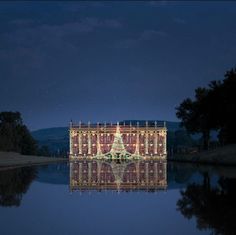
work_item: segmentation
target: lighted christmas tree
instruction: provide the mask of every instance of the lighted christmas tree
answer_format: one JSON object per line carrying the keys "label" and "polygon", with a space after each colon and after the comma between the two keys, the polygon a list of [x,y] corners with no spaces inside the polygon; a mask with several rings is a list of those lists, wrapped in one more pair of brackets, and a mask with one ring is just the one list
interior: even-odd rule
{"label": "lighted christmas tree", "polygon": [[118,158],[122,157],[120,158],[128,157],[130,154],[126,151],[123,141],[120,131],[119,123],[117,123],[116,132],[114,136],[114,142],[113,142],[111,150],[109,154],[114,160],[114,158]]}
{"label": "lighted christmas tree", "polygon": [[114,137],[114,141],[112,145],[111,152],[116,153],[123,153],[121,152],[125,151],[125,149],[122,137],[120,131],[119,123],[117,123],[116,133],[115,133]]}

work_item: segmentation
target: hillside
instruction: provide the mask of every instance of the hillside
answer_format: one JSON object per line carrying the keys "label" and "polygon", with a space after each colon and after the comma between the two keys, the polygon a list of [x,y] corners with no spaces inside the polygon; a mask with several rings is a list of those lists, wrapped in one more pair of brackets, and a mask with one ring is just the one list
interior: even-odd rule
{"label": "hillside", "polygon": [[39,146],[39,147],[46,146],[48,147],[49,151],[52,155],[66,155],[68,151],[69,141],[69,136],[68,127],[57,127],[55,128],[50,128],[33,131],[31,133],[33,137],[37,142]]}

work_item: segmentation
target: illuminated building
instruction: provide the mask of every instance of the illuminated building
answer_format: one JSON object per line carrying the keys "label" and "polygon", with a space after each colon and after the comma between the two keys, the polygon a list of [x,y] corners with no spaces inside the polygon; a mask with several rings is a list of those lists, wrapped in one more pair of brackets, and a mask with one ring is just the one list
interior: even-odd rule
{"label": "illuminated building", "polygon": [[120,161],[115,160],[111,161],[103,160],[97,160],[93,159],[91,160],[84,160],[70,161],[70,190],[73,191],[77,190],[82,191],[89,191],[94,190],[100,191],[104,190],[127,191],[138,191],[143,190],[147,191],[152,192],[160,190],[165,190],[167,187],[167,181],[166,160],[146,160]]}
{"label": "illuminated building", "polygon": [[167,130],[164,124],[160,125],[156,122],[147,122],[143,125],[140,125],[137,121],[134,126],[131,122],[127,125],[124,121],[123,125],[119,123],[115,124],[89,124],[91,123],[85,124],[80,123],[77,125],[70,123],[70,159],[90,158],[103,159],[123,159],[158,158],[165,159],[167,154],[166,149],[166,140]]}

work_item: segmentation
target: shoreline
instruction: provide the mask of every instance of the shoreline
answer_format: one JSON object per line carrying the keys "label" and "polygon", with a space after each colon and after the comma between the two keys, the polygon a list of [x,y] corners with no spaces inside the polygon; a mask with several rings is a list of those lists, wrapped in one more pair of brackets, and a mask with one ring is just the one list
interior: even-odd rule
{"label": "shoreline", "polygon": [[219,147],[215,149],[193,154],[178,154],[174,155],[169,158],[167,156],[167,161],[172,162],[179,162],[196,164],[200,164],[218,166],[220,165],[225,166],[236,166],[236,144],[231,144],[233,145],[222,146],[224,147]]}
{"label": "shoreline", "polygon": [[[180,154],[174,155],[170,157],[167,156],[167,162],[173,162],[197,164],[205,165],[220,166],[236,166],[236,144],[226,145],[228,146],[219,147],[215,149],[193,154]],[[48,157],[28,155],[22,155],[18,153],[14,152],[0,152],[0,170],[6,169],[10,169],[20,167],[29,166],[42,165],[60,162],[68,162],[70,158],[62,158]]]}
{"label": "shoreline", "polygon": [[68,160],[68,158],[62,158],[46,157],[40,156],[26,155],[22,155],[18,153],[12,152],[0,152],[0,170],[12,169],[15,168],[29,166],[43,165],[48,164],[60,162],[67,162]]}

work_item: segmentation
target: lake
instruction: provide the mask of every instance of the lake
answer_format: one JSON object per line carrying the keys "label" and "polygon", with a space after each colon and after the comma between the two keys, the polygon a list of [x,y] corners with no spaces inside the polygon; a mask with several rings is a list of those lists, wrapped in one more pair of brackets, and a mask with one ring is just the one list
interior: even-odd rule
{"label": "lake", "polygon": [[236,168],[226,167],[200,166],[182,163],[169,163],[158,161],[126,161],[122,162],[106,161],[88,161],[83,160],[75,162],[55,164],[33,167],[26,167],[8,170],[0,170],[0,234],[78,234],[87,235],[101,234],[105,235],[146,234],[236,234],[236,225],[235,221],[236,215]]}

